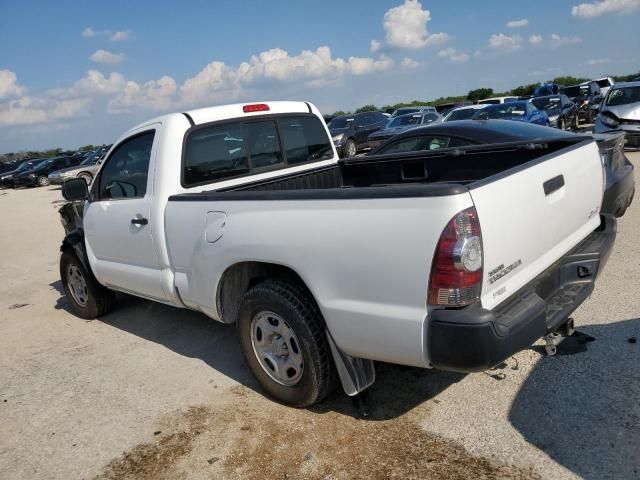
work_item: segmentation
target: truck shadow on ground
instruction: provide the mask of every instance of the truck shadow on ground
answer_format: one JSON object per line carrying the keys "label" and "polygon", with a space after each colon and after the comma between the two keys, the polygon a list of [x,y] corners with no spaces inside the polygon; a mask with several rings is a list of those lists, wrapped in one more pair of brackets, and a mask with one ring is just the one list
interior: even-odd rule
{"label": "truck shadow on ground", "polygon": [[579,337],[569,337],[558,347],[558,356],[542,358],[529,375],[518,393],[509,413],[509,420],[525,439],[546,453],[557,462],[581,477],[589,479],[623,479],[640,478],[640,342],[640,319],[636,318],[614,323],[579,327],[581,331],[596,338],[594,342],[585,342]]}
{"label": "truck shadow on ground", "polygon": [[[97,320],[142,338],[162,345],[180,355],[201,360],[217,371],[262,395],[263,391],[246,366],[235,326],[219,323],[199,313],[151,302],[128,295],[118,294],[116,307],[114,311]],[[369,420],[385,420],[398,417],[431,399],[452,384],[462,379],[465,375],[379,363],[376,366],[376,382],[368,391]],[[317,413],[332,411],[354,417],[361,417],[361,412],[339,386],[332,396],[310,410]],[[68,304],[58,280],[50,285],[62,295],[58,300],[56,308],[68,310]]]}

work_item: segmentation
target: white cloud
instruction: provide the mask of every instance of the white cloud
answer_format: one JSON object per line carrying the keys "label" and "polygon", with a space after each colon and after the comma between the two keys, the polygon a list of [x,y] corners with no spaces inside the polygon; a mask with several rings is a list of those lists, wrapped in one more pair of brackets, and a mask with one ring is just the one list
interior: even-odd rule
{"label": "white cloud", "polygon": [[83,30],[82,35],[83,37],[90,38],[100,36],[106,36],[110,34],[109,30],[96,31],[91,27],[87,27]]}
{"label": "white cloud", "polygon": [[640,9],[640,0],[603,0],[586,3],[582,3],[572,7],[571,14],[576,17],[585,18],[592,18],[607,14],[614,14],[627,13],[635,10]]}
{"label": "white cloud", "polygon": [[152,80],[140,85],[138,83],[131,81],[126,82],[124,89],[114,98],[108,103],[108,111],[111,113],[123,113],[139,107],[146,108],[153,110],[167,110],[171,108],[177,90],[177,86],[175,81],[172,77],[164,76],[157,80]]}
{"label": "white cloud", "polygon": [[582,38],[573,36],[568,36],[564,37],[555,33],[550,36],[551,47],[555,48],[578,44],[582,42]]}
{"label": "white cloud", "polygon": [[22,95],[24,91],[24,88],[17,84],[17,77],[15,73],[7,69],[3,69],[5,70],[0,70],[0,99],[7,97],[14,97]]}
{"label": "white cloud", "polygon": [[370,43],[370,51],[375,53],[381,49],[382,45],[380,41],[373,39],[372,39]]}
{"label": "white cloud", "polygon": [[451,47],[438,51],[438,56],[442,58],[446,58],[452,63],[464,63],[470,60],[470,56],[466,53],[462,52]]}
{"label": "white cloud", "polygon": [[612,61],[609,59],[591,59],[586,62],[586,65],[590,66],[604,64],[610,63]]}
{"label": "white cloud", "polygon": [[114,33],[114,34],[110,36],[110,40],[115,42],[127,40],[131,35],[132,31],[131,30],[127,30],[125,31],[118,31]]}
{"label": "white cloud", "polygon": [[502,33],[490,35],[489,44],[490,48],[507,53],[513,52],[519,50],[521,47],[522,38],[519,36],[509,36]]}
{"label": "white cloud", "polygon": [[444,33],[431,34],[427,31],[426,24],[432,18],[429,10],[423,9],[421,3],[416,0],[405,0],[404,4],[390,9],[384,14],[383,25],[386,35],[386,42],[390,47],[412,49],[421,48],[430,45],[440,44],[448,40],[448,35]]}
{"label": "white cloud", "polygon": [[[114,94],[122,90],[126,83],[125,78],[119,73],[113,72],[107,77],[97,70],[89,70],[85,76],[79,80],[75,82],[73,86],[59,93],[60,96],[69,97],[100,95],[109,95]],[[50,92],[54,94],[58,92]]]}
{"label": "white cloud", "polygon": [[81,98],[67,99],[63,100],[25,96],[0,105],[0,125],[27,125],[50,122],[55,120],[75,117],[82,114],[86,109],[89,103],[89,99]]}
{"label": "white cloud", "polygon": [[420,63],[412,59],[406,57],[402,60],[401,65],[401,67],[405,69],[413,69],[417,68],[420,64]]}
{"label": "white cloud", "polygon": [[94,62],[98,63],[111,64],[116,64],[122,62],[125,58],[125,54],[121,53],[116,54],[102,49],[99,49],[92,54],[89,58]]}
{"label": "white cloud", "polygon": [[528,26],[529,22],[528,19],[521,19],[519,20],[512,20],[507,22],[506,26],[509,28],[520,28]]}
{"label": "white cloud", "polygon": [[323,46],[314,51],[306,50],[292,57],[286,50],[276,48],[262,52],[235,68],[218,61],[211,62],[195,76],[186,80],[180,88],[181,103],[189,105],[225,98],[233,99],[238,97],[244,88],[252,86],[261,81],[276,81],[287,82],[300,80],[316,81],[333,78],[343,75],[363,75],[392,68],[394,64],[393,60],[383,55],[376,59],[365,57],[333,58],[329,47]]}
{"label": "white cloud", "polygon": [[534,34],[530,36],[528,40],[530,44],[535,45],[539,45],[543,43],[543,39],[542,35],[536,34]]}

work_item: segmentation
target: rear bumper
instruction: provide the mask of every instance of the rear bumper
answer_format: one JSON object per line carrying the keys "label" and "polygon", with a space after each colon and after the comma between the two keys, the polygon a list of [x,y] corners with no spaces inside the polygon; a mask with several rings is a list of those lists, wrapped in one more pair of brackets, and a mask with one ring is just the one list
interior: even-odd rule
{"label": "rear bumper", "polygon": [[557,329],[565,323],[569,316],[593,291],[595,280],[607,261],[616,237],[616,220],[610,215],[603,215],[601,226],[561,259],[523,288],[493,310],[488,310],[476,305],[456,310],[435,310],[428,316],[426,331],[430,365],[439,369],[463,372],[481,371],[496,365],[515,353],[529,346],[544,335]]}
{"label": "rear bumper", "polygon": [[617,217],[624,212],[631,202],[635,192],[634,169],[632,164],[627,161],[625,167],[618,175],[609,170],[607,173],[610,177],[607,182],[607,187],[604,193],[601,211],[602,213],[615,215]]}

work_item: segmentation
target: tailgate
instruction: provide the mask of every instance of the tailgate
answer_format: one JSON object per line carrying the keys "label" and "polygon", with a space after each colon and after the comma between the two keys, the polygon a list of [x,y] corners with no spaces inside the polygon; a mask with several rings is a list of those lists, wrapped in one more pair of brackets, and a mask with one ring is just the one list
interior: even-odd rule
{"label": "tailgate", "polygon": [[581,241],[600,224],[599,212],[602,200],[604,177],[597,142],[587,140],[549,154],[471,186],[470,192],[477,211],[481,227],[484,257],[484,270],[481,301],[484,308],[490,309],[506,299],[538,275]]}

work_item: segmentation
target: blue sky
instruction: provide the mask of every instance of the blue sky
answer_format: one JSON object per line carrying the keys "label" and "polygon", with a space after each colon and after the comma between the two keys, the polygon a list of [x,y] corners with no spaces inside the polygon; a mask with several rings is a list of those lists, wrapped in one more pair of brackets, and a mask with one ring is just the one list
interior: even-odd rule
{"label": "blue sky", "polygon": [[60,146],[70,148],[89,143],[111,142],[135,123],[162,113],[215,104],[263,99],[301,99],[313,101],[325,112],[353,108],[367,103],[382,104],[466,93],[470,89],[485,86],[500,90],[565,74],[591,77],[640,71],[640,0],[538,0],[534,2],[413,0],[340,2],[246,1],[137,2],[132,0],[107,2],[0,0],[0,152]]}

